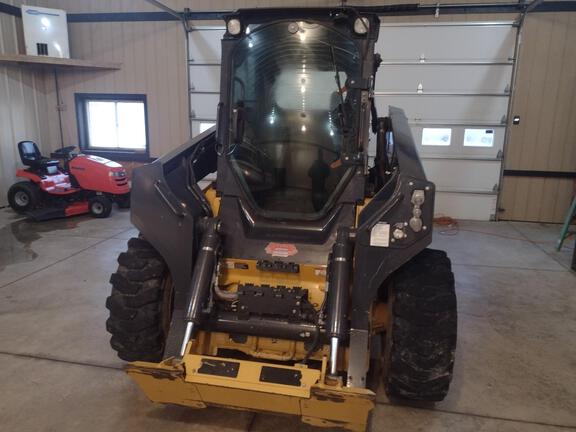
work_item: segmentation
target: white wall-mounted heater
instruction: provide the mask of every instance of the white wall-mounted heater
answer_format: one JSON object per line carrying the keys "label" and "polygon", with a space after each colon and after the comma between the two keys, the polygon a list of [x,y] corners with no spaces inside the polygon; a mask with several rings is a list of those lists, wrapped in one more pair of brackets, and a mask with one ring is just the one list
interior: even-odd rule
{"label": "white wall-mounted heater", "polygon": [[64,10],[53,9],[33,6],[28,6],[22,5],[22,16],[26,49],[26,54],[29,55],[70,58],[67,22],[67,16]]}

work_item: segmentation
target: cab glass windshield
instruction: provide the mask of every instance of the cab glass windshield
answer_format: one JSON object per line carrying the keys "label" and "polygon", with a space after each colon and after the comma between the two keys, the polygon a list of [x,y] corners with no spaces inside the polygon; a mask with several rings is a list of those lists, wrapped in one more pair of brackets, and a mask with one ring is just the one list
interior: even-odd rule
{"label": "cab glass windshield", "polygon": [[321,212],[340,193],[352,170],[341,163],[342,152],[351,152],[358,121],[356,110],[358,94],[354,87],[360,76],[360,56],[353,40],[335,30],[319,24],[300,22],[281,22],[252,30],[235,48],[232,61],[231,100],[231,128],[234,142],[230,146],[229,156],[237,175],[257,206],[264,210],[274,212],[311,214]]}

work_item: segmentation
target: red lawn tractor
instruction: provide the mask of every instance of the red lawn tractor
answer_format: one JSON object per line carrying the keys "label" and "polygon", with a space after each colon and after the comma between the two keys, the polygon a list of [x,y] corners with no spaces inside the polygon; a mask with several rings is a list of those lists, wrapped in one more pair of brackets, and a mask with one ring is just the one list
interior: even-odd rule
{"label": "red lawn tractor", "polygon": [[97,156],[73,153],[75,146],[64,147],[52,153],[50,158],[43,157],[35,143],[30,140],[17,143],[21,161],[27,168],[17,170],[16,176],[28,180],[15,183],[8,191],[8,200],[11,208],[17,212],[28,216],[38,221],[89,213],[96,218],[104,218],[109,217],[114,201],[123,209],[130,206],[130,187],[125,169],[120,164]]}

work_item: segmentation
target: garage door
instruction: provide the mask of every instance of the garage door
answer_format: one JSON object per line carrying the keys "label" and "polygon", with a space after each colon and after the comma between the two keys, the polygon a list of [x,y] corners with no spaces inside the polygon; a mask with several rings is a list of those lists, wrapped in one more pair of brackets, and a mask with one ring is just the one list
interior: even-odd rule
{"label": "garage door", "polygon": [[[376,49],[382,56],[383,61],[376,80],[375,97],[379,113],[386,113],[389,105],[398,106],[405,110],[428,177],[437,186],[436,213],[464,219],[490,220],[495,218],[514,58],[516,30],[512,22],[482,23],[427,23],[383,24]],[[224,27],[199,26],[189,34],[191,121],[192,134],[196,135],[214,124],[216,107],[219,99],[219,84],[220,40],[224,33]],[[370,153],[373,157],[375,140],[371,139]]]}

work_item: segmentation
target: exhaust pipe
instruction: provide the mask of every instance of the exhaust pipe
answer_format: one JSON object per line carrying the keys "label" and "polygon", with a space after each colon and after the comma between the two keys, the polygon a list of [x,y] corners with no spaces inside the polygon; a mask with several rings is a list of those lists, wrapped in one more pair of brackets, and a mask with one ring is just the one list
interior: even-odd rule
{"label": "exhaust pipe", "polygon": [[330,287],[328,293],[327,334],[330,338],[330,375],[335,377],[337,374],[337,360],[339,345],[341,341],[345,339],[348,331],[347,316],[347,312],[349,300],[350,271],[352,262],[353,250],[350,231],[346,228],[341,228],[338,231],[335,243],[332,250],[332,260],[330,264]]}
{"label": "exhaust pipe", "polygon": [[220,242],[220,237],[218,233],[220,225],[220,221],[216,219],[205,219],[201,221],[201,229],[203,233],[200,244],[200,249],[197,255],[189,290],[190,294],[187,311],[185,319],[186,323],[186,329],[180,352],[180,357],[184,356],[186,349],[188,343],[193,334],[194,326],[200,323],[202,308],[209,293],[215,265],[217,252]]}

